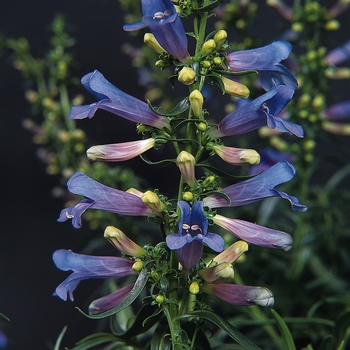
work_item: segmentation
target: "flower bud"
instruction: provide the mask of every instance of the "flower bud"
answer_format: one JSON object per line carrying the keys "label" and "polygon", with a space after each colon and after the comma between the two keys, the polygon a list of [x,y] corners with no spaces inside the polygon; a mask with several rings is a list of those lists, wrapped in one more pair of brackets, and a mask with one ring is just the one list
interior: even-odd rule
{"label": "flower bud", "polygon": [[165,210],[166,208],[166,204],[161,201],[157,195],[157,194],[151,191],[146,191],[141,197],[141,199],[145,205],[153,211],[159,213]]}
{"label": "flower bud", "polygon": [[201,122],[197,124],[197,127],[198,131],[203,132],[207,130],[208,126],[206,122]]}
{"label": "flower bud", "polygon": [[195,281],[191,283],[189,287],[189,292],[194,295],[198,294],[200,290],[198,282]]}
{"label": "flower bud", "polygon": [[108,226],[105,230],[104,237],[116,248],[126,255],[134,257],[141,257],[146,254],[146,250],[141,247],[129,238],[120,230],[112,226]]}
{"label": "flower bud", "polygon": [[234,165],[238,165],[251,164],[251,165],[260,163],[260,156],[255,150],[251,149],[245,149],[230,147],[220,145],[216,145],[212,147],[215,153],[221,158],[228,163]]}
{"label": "flower bud", "polygon": [[324,29],[328,31],[335,31],[339,29],[340,25],[340,24],[336,19],[335,21],[334,19],[329,21],[325,24]]}
{"label": "flower bud", "polygon": [[214,39],[210,39],[204,43],[201,50],[201,54],[204,56],[206,56],[210,54],[215,50],[216,46],[216,41],[215,43]]}
{"label": "flower bud", "polygon": [[222,30],[217,31],[213,38],[216,44],[216,49],[219,50],[225,42],[227,38],[227,33],[226,31],[221,29]]}
{"label": "flower bud", "polygon": [[178,156],[177,155],[176,163],[184,179],[189,186],[193,187],[195,184],[195,159],[193,155],[185,151],[181,151],[183,152],[180,152]]}
{"label": "flower bud", "polygon": [[202,185],[205,188],[209,186],[214,183],[215,179],[215,176],[211,175],[207,177],[206,177],[203,182]]}
{"label": "flower bud", "polygon": [[223,77],[221,77],[222,81],[224,85],[225,91],[226,93],[234,96],[244,98],[248,98],[250,93],[249,89],[244,85],[242,84],[227,78]]}
{"label": "flower bud", "polygon": [[132,265],[132,269],[136,272],[140,272],[143,269],[144,263],[143,261],[137,261]]}
{"label": "flower bud", "polygon": [[204,101],[203,95],[202,95],[200,91],[196,89],[191,92],[189,96],[189,100],[191,107],[193,113],[196,118],[200,118],[202,115],[202,109]]}
{"label": "flower bud", "polygon": [[182,196],[182,199],[188,202],[192,201],[193,200],[193,196],[192,192],[186,191],[188,192],[184,192]]}
{"label": "flower bud", "polygon": [[213,63],[216,65],[220,65],[222,63],[222,59],[219,57],[214,57],[213,59]]}
{"label": "flower bud", "polygon": [[144,43],[145,43],[156,52],[156,53],[161,54],[167,51],[161,47],[161,46],[156,39],[152,33],[146,33],[144,36]]}
{"label": "flower bud", "polygon": [[158,294],[155,299],[155,302],[158,304],[164,303],[165,299],[165,297],[163,295],[159,294]]}
{"label": "flower bud", "polygon": [[248,246],[247,242],[243,241],[237,241],[229,247],[219,254],[213,258],[213,261],[219,264],[222,263],[227,262],[232,263],[236,261],[242,254],[248,250]]}
{"label": "flower bud", "polygon": [[186,85],[190,85],[195,81],[196,75],[195,71],[192,68],[188,67],[184,67],[180,72],[178,78],[179,81]]}

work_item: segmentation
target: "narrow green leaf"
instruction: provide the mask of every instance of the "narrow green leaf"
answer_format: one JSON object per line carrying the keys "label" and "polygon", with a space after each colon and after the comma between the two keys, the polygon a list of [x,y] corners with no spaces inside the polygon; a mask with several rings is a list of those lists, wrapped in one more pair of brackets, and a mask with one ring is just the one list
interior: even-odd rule
{"label": "narrow green leaf", "polygon": [[334,331],[334,335],[336,347],[339,347],[342,341],[345,339],[347,331],[350,326],[350,310],[348,310],[340,315],[336,320],[335,323]]}
{"label": "narrow green leaf", "polygon": [[79,311],[87,317],[93,319],[99,319],[107,317],[115,314],[123,310],[127,307],[138,297],[145,287],[147,283],[148,279],[148,272],[146,269],[142,269],[140,273],[134,285],[134,286],[128,295],[120,304],[113,308],[102,313],[95,315],[89,315],[85,313],[80,309],[78,308]]}
{"label": "narrow green leaf", "polygon": [[328,335],[324,337],[321,344],[319,348],[319,350],[333,350],[333,337],[332,335]]}
{"label": "narrow green leaf", "polygon": [[117,337],[109,333],[95,333],[84,338],[78,342],[76,347],[75,347],[70,350],[85,350],[90,349],[95,346],[109,342],[117,341],[118,339]]}
{"label": "narrow green leaf", "polygon": [[6,316],[4,314],[0,313],[0,318],[4,319],[5,320],[10,322],[10,319]]}
{"label": "narrow green leaf", "polygon": [[284,321],[275,310],[271,309],[271,311],[276,321],[284,342],[286,350],[296,350],[295,344],[289,329]]}
{"label": "narrow green leaf", "polygon": [[159,324],[156,329],[152,336],[151,345],[150,350],[171,350],[172,346],[171,338],[170,337],[169,330],[168,326],[163,324]]}
{"label": "narrow green leaf", "polygon": [[214,313],[209,311],[203,311],[193,311],[187,314],[180,317],[179,319],[193,318],[194,317],[208,320],[217,326],[233,339],[245,349],[250,350],[260,350],[262,349],[248,339],[239,331],[231,324]]}
{"label": "narrow green leaf", "polygon": [[183,113],[187,110],[189,109],[190,105],[188,97],[186,97],[177,104],[172,110],[168,111],[162,111],[162,109],[158,107],[153,107],[150,101],[148,99],[147,102],[151,110],[159,115],[167,117],[175,116],[179,115]]}
{"label": "narrow green leaf", "polygon": [[59,350],[60,348],[61,343],[67,329],[67,326],[65,326],[62,330],[58,337],[54,346],[54,350]]}
{"label": "narrow green leaf", "polygon": [[209,11],[215,8],[221,4],[222,0],[216,0],[205,6],[197,8],[193,8],[193,10],[198,11],[208,12]]}

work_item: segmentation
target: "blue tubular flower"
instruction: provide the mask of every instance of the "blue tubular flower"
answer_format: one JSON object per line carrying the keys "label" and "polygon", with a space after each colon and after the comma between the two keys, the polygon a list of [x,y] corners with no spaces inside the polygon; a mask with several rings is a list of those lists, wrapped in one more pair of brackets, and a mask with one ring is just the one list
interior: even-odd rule
{"label": "blue tubular flower", "polygon": [[99,257],[77,254],[69,250],[62,250],[54,251],[53,257],[53,261],[58,268],[64,271],[73,271],[73,273],[57,287],[54,294],[64,300],[67,300],[67,296],[72,301],[74,300],[73,293],[80,281],[92,278],[105,278],[122,277],[132,275],[137,273],[132,268],[133,262],[129,259],[117,257]]}
{"label": "blue tubular flower", "polygon": [[330,120],[338,120],[349,119],[350,117],[350,99],[346,101],[340,102],[336,104],[332,105],[328,108],[324,112],[321,116],[325,119]]}
{"label": "blue tubular flower", "polygon": [[203,202],[200,201],[193,204],[192,210],[187,202],[179,200],[178,205],[181,211],[181,217],[178,226],[180,231],[176,234],[168,235],[166,238],[166,243],[171,250],[177,250],[179,262],[186,270],[190,270],[199,260],[202,254],[203,248],[203,243],[207,244],[212,249],[217,252],[221,252],[224,248],[225,242],[221,236],[217,234],[208,233],[208,222],[203,209]]}
{"label": "blue tubular flower", "polygon": [[104,77],[99,71],[95,70],[93,73],[89,73],[83,77],[81,81],[83,85],[91,94],[95,96],[98,101],[99,102],[86,105],[72,107],[69,117],[69,119],[77,119],[92,118],[97,110],[98,109],[103,109],[131,121],[155,127],[159,129],[166,128],[170,128],[169,120],[162,116],[160,116],[153,112],[146,103],[138,99],[127,94],[116,87],[109,82]]}
{"label": "blue tubular flower", "polygon": [[142,0],[142,11],[143,13],[142,22],[124,25],[124,30],[128,31],[132,31],[147,27],[150,29],[158,42],[165,50],[173,56],[181,61],[185,61],[189,58],[189,54],[187,50],[187,37],[181,20],[176,11],[175,7],[170,0]]}
{"label": "blue tubular flower", "polygon": [[236,72],[247,70],[254,70],[258,71],[261,77],[261,83],[264,89],[267,91],[274,85],[287,85],[291,87],[295,90],[297,86],[297,82],[293,74],[284,66],[280,62],[288,57],[292,48],[291,44],[286,41],[278,40],[266,46],[254,49],[238,51],[230,53],[227,57],[230,66],[230,70]]}
{"label": "blue tubular flower", "polygon": [[99,209],[108,211],[114,213],[130,216],[156,216],[142,201],[141,198],[133,194],[118,190],[112,188],[101,184],[82,173],[76,172],[69,180],[67,184],[69,191],[75,194],[81,195],[85,198],[78,203],[68,208],[62,210],[58,219],[59,222],[63,222],[69,219],[72,219],[72,223],[75,228],[79,228],[82,226],[81,219],[81,215],[88,209]]}
{"label": "blue tubular flower", "polygon": [[217,128],[211,128],[208,132],[209,136],[214,137],[220,137],[238,135],[246,133],[257,129],[263,126],[267,125],[271,128],[274,129],[301,137],[303,137],[303,128],[299,125],[288,121],[278,116],[293,97],[294,89],[284,85],[280,85],[276,87],[272,87],[270,91],[248,103],[245,104],[226,116],[226,117],[219,122]]}
{"label": "blue tubular flower", "polygon": [[336,48],[332,50],[326,55],[325,60],[329,65],[336,65],[342,63],[350,58],[350,40],[346,42],[341,46],[337,47]]}
{"label": "blue tubular flower", "polygon": [[230,186],[223,189],[221,192],[228,196],[231,202],[229,204],[226,199],[217,195],[211,195],[203,199],[204,205],[211,208],[240,206],[262,200],[266,198],[279,197],[286,199],[291,203],[292,209],[303,212],[307,210],[306,206],[300,204],[297,198],[280,191],[275,188],[278,185],[289,181],[295,176],[295,169],[293,165],[286,161],[278,163],[266,171],[252,178]]}

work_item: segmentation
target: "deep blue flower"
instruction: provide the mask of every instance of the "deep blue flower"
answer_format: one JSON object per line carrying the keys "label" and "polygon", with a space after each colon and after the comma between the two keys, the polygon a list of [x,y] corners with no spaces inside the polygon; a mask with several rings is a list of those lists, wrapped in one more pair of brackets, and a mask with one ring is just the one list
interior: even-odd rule
{"label": "deep blue flower", "polygon": [[0,331],[0,349],[5,349],[6,347],[8,342],[7,338],[5,334],[1,329]]}
{"label": "deep blue flower", "polygon": [[229,54],[227,56],[231,71],[237,72],[247,70],[255,70],[259,72],[261,84],[266,91],[270,90],[271,87],[277,85],[287,85],[295,90],[297,87],[297,82],[292,72],[279,62],[288,58],[292,48],[291,44],[286,41],[278,40],[266,46],[255,49],[236,51]]}
{"label": "deep blue flower", "polygon": [[114,213],[130,216],[155,216],[156,214],[144,204],[140,197],[134,194],[122,191],[103,185],[84,174],[77,171],[69,180],[67,184],[69,192],[80,195],[85,198],[73,206],[62,210],[58,219],[59,222],[63,222],[69,219],[72,219],[72,223],[75,228],[79,228],[82,226],[81,219],[81,215],[88,209],[99,209],[108,211]]}
{"label": "deep blue flower", "polygon": [[170,54],[181,61],[185,61],[189,58],[189,54],[187,50],[187,37],[181,20],[176,11],[175,7],[170,0],[142,0],[142,14],[143,12],[142,22],[124,25],[124,30],[129,31],[137,30],[146,27],[148,27],[151,31],[160,45]]}
{"label": "deep blue flower", "polygon": [[250,102],[243,105],[228,115],[218,123],[217,128],[211,128],[208,132],[209,135],[213,137],[220,137],[238,135],[246,133],[257,129],[263,126],[268,125],[270,128],[274,129],[301,137],[303,137],[303,128],[299,125],[288,121],[278,116],[279,115],[292,98],[295,90],[285,85],[280,85],[271,88],[271,90]]}
{"label": "deep blue flower", "polygon": [[190,270],[199,260],[203,251],[203,243],[207,244],[212,249],[217,252],[224,250],[225,241],[219,234],[208,233],[208,222],[203,209],[203,202],[201,201],[194,203],[191,209],[188,203],[184,201],[179,201],[178,205],[181,211],[181,216],[178,227],[180,231],[176,234],[167,235],[166,239],[167,245],[172,250],[177,250],[178,259],[181,264],[186,270]]}
{"label": "deep blue flower", "polygon": [[104,77],[99,71],[95,70],[95,71],[84,76],[81,81],[83,85],[91,94],[95,96],[98,102],[87,105],[76,106],[72,107],[69,117],[69,119],[77,119],[92,118],[97,110],[98,109],[102,109],[134,122],[152,126],[159,129],[166,128],[170,128],[169,120],[168,119],[153,112],[146,103],[136,98],[131,96],[117,88],[104,78]]}

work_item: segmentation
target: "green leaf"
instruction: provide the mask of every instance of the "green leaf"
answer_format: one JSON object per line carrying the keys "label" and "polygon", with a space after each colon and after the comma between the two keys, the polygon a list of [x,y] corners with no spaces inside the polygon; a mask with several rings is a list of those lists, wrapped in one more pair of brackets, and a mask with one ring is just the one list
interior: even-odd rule
{"label": "green leaf", "polygon": [[201,311],[193,311],[187,314],[180,317],[179,319],[183,319],[197,317],[195,318],[205,319],[211,322],[217,326],[225,332],[229,336],[233,339],[245,349],[250,350],[260,350],[262,349],[248,339],[239,331],[231,324],[214,313],[209,311],[205,311],[199,310]]}
{"label": "green leaf", "polygon": [[113,308],[102,313],[95,315],[89,315],[85,313],[80,309],[78,308],[79,311],[87,317],[93,319],[99,319],[107,317],[115,314],[123,310],[127,307],[138,297],[145,287],[149,278],[147,269],[142,269],[132,289],[128,295],[120,304]]}
{"label": "green leaf", "polygon": [[194,11],[200,11],[207,12],[215,8],[221,4],[222,0],[216,0],[207,5],[202,7],[197,8],[193,8]]}
{"label": "green leaf", "polygon": [[336,320],[335,323],[334,334],[335,342],[337,349],[341,344],[341,342],[345,339],[347,331],[350,326],[350,310],[348,310],[340,315]]}
{"label": "green leaf", "polygon": [[5,320],[10,322],[10,319],[6,316],[4,314],[0,313],[0,318],[4,319]]}
{"label": "green leaf", "polygon": [[332,335],[328,335],[324,337],[319,348],[319,350],[333,350],[333,339]]}
{"label": "green leaf", "polygon": [[150,350],[171,350],[172,346],[171,338],[170,337],[169,330],[168,326],[163,324],[159,324],[156,329],[152,336],[151,345]]}
{"label": "green leaf", "polygon": [[154,306],[149,303],[142,306],[135,318],[135,319],[129,328],[125,332],[119,333],[112,329],[118,327],[113,327],[113,322],[117,322],[115,318],[112,322],[111,327],[113,334],[119,338],[126,339],[134,337],[140,334],[145,332],[155,324],[162,316],[161,310],[155,306]]}
{"label": "green leaf", "polygon": [[159,167],[165,167],[170,165],[176,163],[176,160],[174,159],[165,159],[160,161],[156,161],[154,162],[150,160],[144,155],[140,155],[141,159],[146,163],[150,165],[156,166]]}
{"label": "green leaf", "polygon": [[291,334],[285,322],[284,321],[275,310],[271,309],[271,311],[276,321],[284,342],[285,348],[287,350],[296,350],[296,348]]}
{"label": "green leaf", "polygon": [[228,76],[241,76],[253,73],[258,74],[260,74],[255,70],[250,70],[235,72],[228,70],[218,70],[216,69],[212,71],[214,72],[221,75]]}
{"label": "green leaf", "polygon": [[188,97],[186,97],[178,103],[172,110],[165,112],[162,111],[161,108],[153,107],[150,101],[148,99],[147,102],[151,110],[159,115],[167,117],[175,116],[179,115],[183,113],[187,110],[189,109],[190,105]]}
{"label": "green leaf", "polygon": [[84,338],[78,342],[76,347],[75,347],[70,350],[85,350],[90,349],[93,347],[104,343],[116,341],[118,340],[118,338],[112,334],[108,333],[104,333],[100,332],[102,333],[96,333],[88,336]]}
{"label": "green leaf", "polygon": [[67,329],[67,326],[65,326],[62,330],[58,337],[54,346],[54,350],[59,350],[60,348],[61,343]]}

